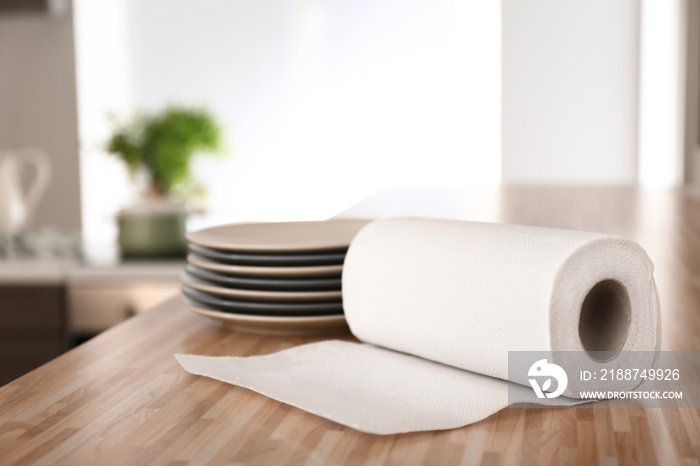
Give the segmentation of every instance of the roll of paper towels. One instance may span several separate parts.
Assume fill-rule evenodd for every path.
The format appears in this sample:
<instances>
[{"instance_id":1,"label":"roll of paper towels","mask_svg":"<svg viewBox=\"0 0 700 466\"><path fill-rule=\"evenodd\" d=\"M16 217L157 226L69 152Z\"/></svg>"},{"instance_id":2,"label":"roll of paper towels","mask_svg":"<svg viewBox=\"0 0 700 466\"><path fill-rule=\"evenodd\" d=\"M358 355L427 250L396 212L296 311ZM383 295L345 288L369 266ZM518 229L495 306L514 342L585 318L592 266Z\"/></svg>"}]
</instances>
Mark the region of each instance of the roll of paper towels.
<instances>
[{"instance_id":1,"label":"roll of paper towels","mask_svg":"<svg viewBox=\"0 0 700 466\"><path fill-rule=\"evenodd\" d=\"M560 354L581 355L599 368L623 367L627 352L659 350L661 341L660 307L651 262L642 248L632 240L600 234L520 226L430 219L402 218L373 221L354 237L345 260L342 280L344 311L352 332L363 344L334 340L304 345L269 355L249 357L176 356L187 371L246 387L270 397L365 432L387 434L459 427L482 419L512 403L532 399L532 389L525 378L509 388L509 351L542 351L550 353L555 364ZM547 405L574 405L581 383L571 377L562 397L537 400ZM633 389L634 381L614 381L614 389Z\"/></svg>"}]
</instances>

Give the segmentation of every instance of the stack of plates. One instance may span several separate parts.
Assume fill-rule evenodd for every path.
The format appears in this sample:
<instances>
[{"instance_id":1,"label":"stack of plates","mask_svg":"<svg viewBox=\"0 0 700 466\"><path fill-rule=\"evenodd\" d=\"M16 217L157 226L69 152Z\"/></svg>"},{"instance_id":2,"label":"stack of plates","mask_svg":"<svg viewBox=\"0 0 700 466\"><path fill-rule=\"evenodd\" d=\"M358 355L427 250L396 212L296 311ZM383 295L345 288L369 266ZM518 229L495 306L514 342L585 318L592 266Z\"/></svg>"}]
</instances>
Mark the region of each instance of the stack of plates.
<instances>
[{"instance_id":1,"label":"stack of plates","mask_svg":"<svg viewBox=\"0 0 700 466\"><path fill-rule=\"evenodd\" d=\"M341 295L341 274L344 257L351 240L367 222L363 220L333 220L319 222L252 223L219 226L186 234L189 245L188 263L183 272L183 297L190 310L241 330L259 333L300 334L320 333L347 328L343 314Z\"/></svg>"}]
</instances>

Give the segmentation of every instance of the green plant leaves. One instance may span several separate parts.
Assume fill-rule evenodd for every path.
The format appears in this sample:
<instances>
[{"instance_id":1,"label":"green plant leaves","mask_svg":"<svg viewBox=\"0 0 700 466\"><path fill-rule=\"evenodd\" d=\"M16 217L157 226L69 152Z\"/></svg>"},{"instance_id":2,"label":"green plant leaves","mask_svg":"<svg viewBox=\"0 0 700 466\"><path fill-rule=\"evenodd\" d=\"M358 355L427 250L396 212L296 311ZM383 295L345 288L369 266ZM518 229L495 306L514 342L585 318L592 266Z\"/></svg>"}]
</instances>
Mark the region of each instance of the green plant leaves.
<instances>
[{"instance_id":1,"label":"green plant leaves","mask_svg":"<svg viewBox=\"0 0 700 466\"><path fill-rule=\"evenodd\" d=\"M191 161L198 152L220 152L222 148L222 130L215 117L204 108L198 107L170 106L159 113L139 116L127 125L117 128L107 145L107 151L123 159L132 174L144 169L149 176L152 191L167 197L177 188L192 185L190 169Z\"/></svg>"}]
</instances>

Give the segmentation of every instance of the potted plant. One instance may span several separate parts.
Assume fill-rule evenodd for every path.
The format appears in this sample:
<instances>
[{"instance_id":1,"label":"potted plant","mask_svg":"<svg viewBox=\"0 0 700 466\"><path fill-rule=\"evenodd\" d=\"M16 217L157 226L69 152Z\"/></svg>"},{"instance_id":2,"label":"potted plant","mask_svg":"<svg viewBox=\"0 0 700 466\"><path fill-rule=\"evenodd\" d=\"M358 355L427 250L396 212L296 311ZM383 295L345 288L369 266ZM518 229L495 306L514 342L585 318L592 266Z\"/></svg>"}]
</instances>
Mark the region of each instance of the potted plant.
<instances>
[{"instance_id":1,"label":"potted plant","mask_svg":"<svg viewBox=\"0 0 700 466\"><path fill-rule=\"evenodd\" d=\"M204 152L214 153L222 150L222 131L217 121L206 109L199 107L170 106L155 114L140 114L127 124L118 126L107 144L107 151L124 160L132 177L145 176L147 186L144 201L133 207L122 210L118 215L119 241L122 257L129 258L150 258L181 257L186 254L187 244L185 240L186 216L184 201L195 192L201 191L193 181L191 174L191 161L198 154Z\"/></svg>"}]
</instances>

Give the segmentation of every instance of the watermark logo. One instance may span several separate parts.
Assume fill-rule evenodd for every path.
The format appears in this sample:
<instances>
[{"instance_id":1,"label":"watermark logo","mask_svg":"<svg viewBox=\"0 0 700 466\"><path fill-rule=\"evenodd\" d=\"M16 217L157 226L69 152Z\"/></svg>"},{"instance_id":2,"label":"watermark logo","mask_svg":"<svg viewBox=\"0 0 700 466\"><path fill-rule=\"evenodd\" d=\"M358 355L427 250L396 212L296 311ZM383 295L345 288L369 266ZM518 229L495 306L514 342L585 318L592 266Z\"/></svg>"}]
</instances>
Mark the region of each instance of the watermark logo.
<instances>
[{"instance_id":1,"label":"watermark logo","mask_svg":"<svg viewBox=\"0 0 700 466\"><path fill-rule=\"evenodd\" d=\"M508 351L508 404L517 407L551 406L569 398L585 401L606 399L605 408L635 407L650 408L700 408L700 351L635 351L621 352L612 360L602 362L597 357L600 353L591 354L585 351Z\"/></svg>"},{"instance_id":2,"label":"watermark logo","mask_svg":"<svg viewBox=\"0 0 700 466\"><path fill-rule=\"evenodd\" d=\"M538 398L555 398L563 394L568 384L568 377L565 371L559 365L547 362L547 359L541 359L532 364L528 372L528 376L536 378L530 378L529 381ZM557 388L552 393L547 392L551 387L553 378L557 381ZM540 385L537 378L542 378L546 378L541 386Z\"/></svg>"}]
</instances>

